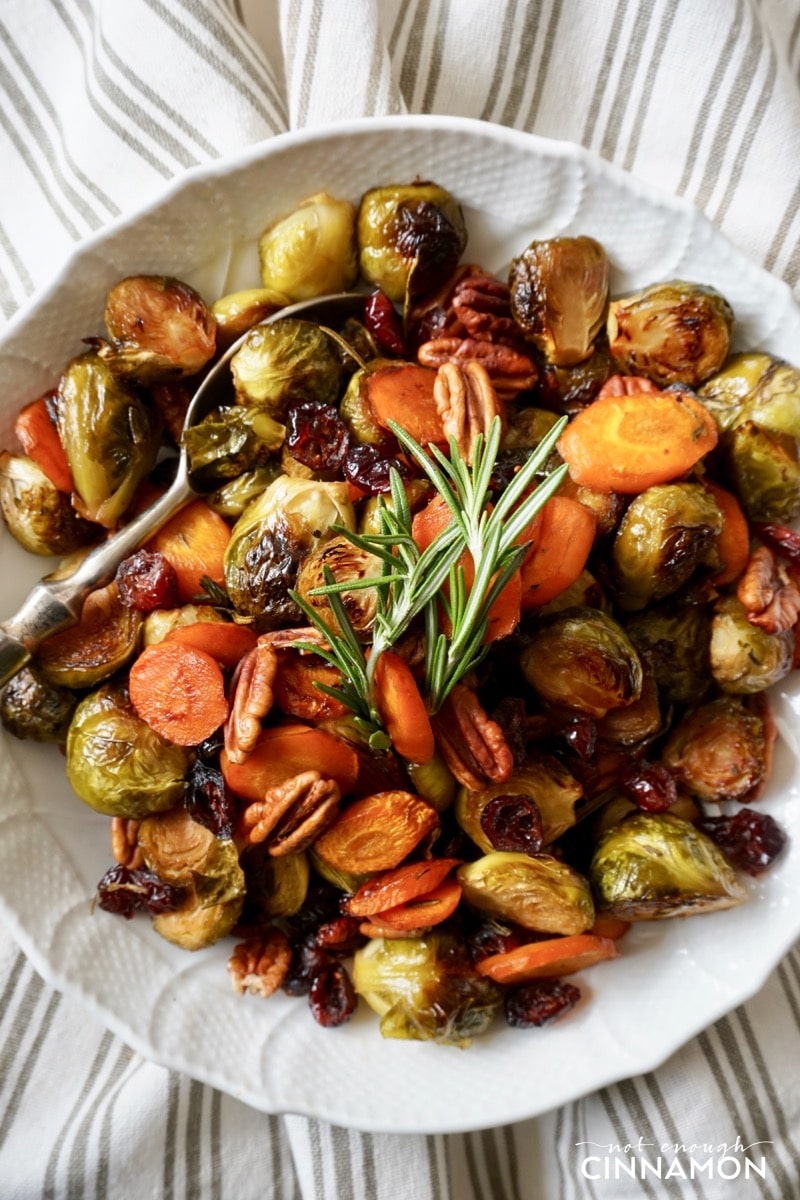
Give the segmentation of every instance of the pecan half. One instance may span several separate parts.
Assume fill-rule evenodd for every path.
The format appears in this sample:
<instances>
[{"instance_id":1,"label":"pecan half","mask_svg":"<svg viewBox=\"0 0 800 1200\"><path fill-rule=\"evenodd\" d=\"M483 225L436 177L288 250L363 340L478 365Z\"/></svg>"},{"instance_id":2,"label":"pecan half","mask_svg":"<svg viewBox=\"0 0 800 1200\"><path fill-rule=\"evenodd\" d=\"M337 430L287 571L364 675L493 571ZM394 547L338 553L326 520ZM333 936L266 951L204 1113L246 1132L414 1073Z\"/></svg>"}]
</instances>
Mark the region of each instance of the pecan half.
<instances>
[{"instance_id":1,"label":"pecan half","mask_svg":"<svg viewBox=\"0 0 800 1200\"><path fill-rule=\"evenodd\" d=\"M276 857L305 850L332 821L337 812L341 793L338 784L333 780L324 778L319 771L311 770L301 773L282 783L268 789L263 800L252 803L245 810L242 817L242 827L249 844L266 842L270 854Z\"/></svg>"},{"instance_id":2,"label":"pecan half","mask_svg":"<svg viewBox=\"0 0 800 1200\"><path fill-rule=\"evenodd\" d=\"M270 928L267 932L249 939L234 948L227 965L234 991L241 996L247 992L267 998L282 985L288 973L292 955L290 944L286 935L277 928Z\"/></svg>"},{"instance_id":3,"label":"pecan half","mask_svg":"<svg viewBox=\"0 0 800 1200\"><path fill-rule=\"evenodd\" d=\"M111 822L111 850L116 861L121 865L131 870L139 869L144 866L144 858L142 850L138 843L138 833L141 824L141 820L118 817L112 817Z\"/></svg>"},{"instance_id":4,"label":"pecan half","mask_svg":"<svg viewBox=\"0 0 800 1200\"><path fill-rule=\"evenodd\" d=\"M495 390L484 367L476 361L469 361L460 366L450 363L443 364L438 370L433 389L434 400L446 438L455 438L461 456L467 463L471 463L476 440L479 435L486 437L494 417L500 415L500 408Z\"/></svg>"},{"instance_id":5,"label":"pecan half","mask_svg":"<svg viewBox=\"0 0 800 1200\"><path fill-rule=\"evenodd\" d=\"M605 382L597 394L596 399L601 399L611 396L646 394L658 394L660 390L655 383L646 378L638 376L630 376L614 375Z\"/></svg>"},{"instance_id":6,"label":"pecan half","mask_svg":"<svg viewBox=\"0 0 800 1200\"><path fill-rule=\"evenodd\" d=\"M438 337L424 343L418 350L418 361L423 365L437 368L448 362L461 366L470 361L478 362L485 368L500 399L511 399L521 392L532 388L538 380L538 371L532 359L521 351L507 344L473 338Z\"/></svg>"},{"instance_id":7,"label":"pecan half","mask_svg":"<svg viewBox=\"0 0 800 1200\"><path fill-rule=\"evenodd\" d=\"M515 344L521 341L521 330L511 314L510 290L507 284L485 273L470 273L459 280L453 289L451 304L454 312L463 324L471 337L496 341L508 340Z\"/></svg>"},{"instance_id":8,"label":"pecan half","mask_svg":"<svg viewBox=\"0 0 800 1200\"><path fill-rule=\"evenodd\" d=\"M481 705L475 692L465 684L457 684L432 720L436 740L445 762L460 783L471 790L480 790L492 782L505 782L513 772L514 761L501 726L489 717Z\"/></svg>"},{"instance_id":9,"label":"pecan half","mask_svg":"<svg viewBox=\"0 0 800 1200\"><path fill-rule=\"evenodd\" d=\"M274 697L273 691L278 662L276 650L269 643L259 640L256 646L245 655L238 665L232 683L232 700L224 731L225 750L231 762L239 764L245 762L254 748L262 728L262 722L272 708Z\"/></svg>"},{"instance_id":10,"label":"pecan half","mask_svg":"<svg viewBox=\"0 0 800 1200\"><path fill-rule=\"evenodd\" d=\"M737 597L747 610L749 622L772 634L784 633L795 625L800 614L800 587L788 568L768 547L760 546L751 556L747 567L737 587Z\"/></svg>"}]
</instances>

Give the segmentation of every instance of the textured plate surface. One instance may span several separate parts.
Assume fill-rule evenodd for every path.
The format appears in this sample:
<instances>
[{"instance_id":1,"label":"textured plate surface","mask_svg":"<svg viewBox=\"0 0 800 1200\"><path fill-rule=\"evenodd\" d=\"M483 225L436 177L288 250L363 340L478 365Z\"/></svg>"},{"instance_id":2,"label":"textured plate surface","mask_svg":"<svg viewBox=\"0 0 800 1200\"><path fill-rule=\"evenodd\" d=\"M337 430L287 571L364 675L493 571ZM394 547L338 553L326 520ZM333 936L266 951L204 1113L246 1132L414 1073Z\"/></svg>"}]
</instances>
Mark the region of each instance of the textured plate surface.
<instances>
[{"instance_id":1,"label":"textured plate surface","mask_svg":"<svg viewBox=\"0 0 800 1200\"><path fill-rule=\"evenodd\" d=\"M466 1050L381 1040L374 1017L364 1012L337 1032L317 1028L301 1000L235 998L225 968L227 947L188 955L154 936L146 920L123 921L90 907L96 882L110 864L107 819L90 812L68 791L58 750L22 744L2 735L0 746L0 912L38 969L57 987L71 994L142 1054L215 1085L265 1111L313 1114L349 1126L380 1131L464 1131L530 1117L606 1084L651 1069L703 1028L755 992L800 931L800 868L794 843L776 870L751 888L751 902L733 911L634 928L618 961L598 966L580 979L585 999L569 1018L545 1031L515 1032L501 1026ZM727 295L737 314L737 343L797 358L800 316L787 288L750 263L690 207L654 192L577 148L475 122L439 117L363 121L317 133L282 136L238 157L184 176L160 202L81 246L52 285L10 324L0 345L2 445L20 406L54 384L65 361L81 350L81 337L100 333L106 289L124 274L150 271L181 276L208 298L258 282L256 240L264 225L316 190L356 200L367 187L422 176L452 189L464 205L471 237L466 257L500 273L532 238L564 233L589 233L604 244L612 262L612 292L678 276L711 284ZM796 681L780 688L776 705L782 740L765 806L791 830L797 826L800 773L793 735L800 703ZM21 551L3 529L0 535L0 613L10 615L41 571L42 563Z\"/></svg>"}]
</instances>

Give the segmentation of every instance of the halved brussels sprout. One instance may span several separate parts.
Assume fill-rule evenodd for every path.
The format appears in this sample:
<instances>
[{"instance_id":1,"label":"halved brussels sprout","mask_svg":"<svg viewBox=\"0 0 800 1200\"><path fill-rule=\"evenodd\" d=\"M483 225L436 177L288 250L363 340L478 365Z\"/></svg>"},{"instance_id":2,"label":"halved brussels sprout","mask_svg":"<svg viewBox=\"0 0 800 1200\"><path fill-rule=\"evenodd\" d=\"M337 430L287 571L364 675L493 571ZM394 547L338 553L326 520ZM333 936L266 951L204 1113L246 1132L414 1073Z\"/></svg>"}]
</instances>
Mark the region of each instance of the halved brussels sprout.
<instances>
[{"instance_id":1,"label":"halved brussels sprout","mask_svg":"<svg viewBox=\"0 0 800 1200\"><path fill-rule=\"evenodd\" d=\"M593 401L602 387L617 370L605 344L598 345L605 340L599 337L590 355L583 361L571 366L557 366L551 363L545 364L540 374L539 391L557 410L570 414L577 413Z\"/></svg>"},{"instance_id":2,"label":"halved brussels sprout","mask_svg":"<svg viewBox=\"0 0 800 1200\"><path fill-rule=\"evenodd\" d=\"M777 634L771 634L750 622L745 608L735 597L727 597L718 602L711 622L710 662L713 678L724 692L736 694L749 694L763 691L786 676L792 668L795 635L791 629Z\"/></svg>"},{"instance_id":3,"label":"halved brussels sprout","mask_svg":"<svg viewBox=\"0 0 800 1200\"><path fill-rule=\"evenodd\" d=\"M644 608L650 601L662 599L684 585L699 565L719 570L721 565L716 549L716 542L723 528L723 514L710 492L698 483L675 483L651 487L634 498L627 510L612 544L612 558L620 606L628 610Z\"/></svg>"},{"instance_id":4,"label":"halved brussels sprout","mask_svg":"<svg viewBox=\"0 0 800 1200\"><path fill-rule=\"evenodd\" d=\"M645 376L660 385L680 383L694 388L719 371L729 355L734 319L733 311L725 298L713 287L677 280L653 285L634 295L613 301L609 306L607 326L610 353L627 373Z\"/></svg>"},{"instance_id":5,"label":"halved brussels sprout","mask_svg":"<svg viewBox=\"0 0 800 1200\"><path fill-rule=\"evenodd\" d=\"M597 609L576 607L566 610L543 622L521 654L520 666L526 679L544 699L554 704L599 718L613 708L631 703L640 697L643 677L641 662L632 643L622 628L611 616Z\"/></svg>"},{"instance_id":6,"label":"halved brussels sprout","mask_svg":"<svg viewBox=\"0 0 800 1200\"><path fill-rule=\"evenodd\" d=\"M712 376L697 391L704 404L713 414L721 431L729 429L742 421L746 399L776 361L769 355L759 352L734 354L722 370Z\"/></svg>"},{"instance_id":7,"label":"halved brussels sprout","mask_svg":"<svg viewBox=\"0 0 800 1200\"><path fill-rule=\"evenodd\" d=\"M567 935L578 934L590 928L594 920L594 905L587 880L567 864L547 855L531 856L522 852L494 851L457 869L457 877L462 887L464 901L476 909L510 921L525 928L541 932Z\"/></svg>"},{"instance_id":8,"label":"halved brussels sprout","mask_svg":"<svg viewBox=\"0 0 800 1200\"><path fill-rule=\"evenodd\" d=\"M558 237L532 242L523 253L512 261L509 276L512 315L523 331L538 347L549 363L561 367L569 367L587 360L592 353L594 341L603 324L607 304L609 265L604 248L591 237Z\"/></svg>"},{"instance_id":9,"label":"halved brussels sprout","mask_svg":"<svg viewBox=\"0 0 800 1200\"><path fill-rule=\"evenodd\" d=\"M746 513L750 520L791 524L800 513L800 466L797 441L792 437L760 428L755 422L747 420L741 423L724 437L723 446L731 478Z\"/></svg>"},{"instance_id":10,"label":"halved brussels sprout","mask_svg":"<svg viewBox=\"0 0 800 1200\"><path fill-rule=\"evenodd\" d=\"M73 689L51 684L34 664L30 664L22 669L8 684L3 692L0 713L3 725L14 737L42 742L64 743L70 722L80 697Z\"/></svg>"},{"instance_id":11,"label":"halved brussels sprout","mask_svg":"<svg viewBox=\"0 0 800 1200\"><path fill-rule=\"evenodd\" d=\"M261 275L265 287L273 288L297 301L349 290L356 283L358 268L355 229L355 208L350 202L335 199L322 191L304 200L294 212L266 228L260 236L258 245Z\"/></svg>"},{"instance_id":12,"label":"halved brussels sprout","mask_svg":"<svg viewBox=\"0 0 800 1200\"><path fill-rule=\"evenodd\" d=\"M728 800L744 800L761 787L768 774L768 740L763 718L738 697L726 696L711 701L688 712L671 732L663 748L662 759L677 781L695 797L703 801L716 803Z\"/></svg>"},{"instance_id":13,"label":"halved brussels sprout","mask_svg":"<svg viewBox=\"0 0 800 1200\"><path fill-rule=\"evenodd\" d=\"M213 303L211 311L217 325L217 346L220 351L229 347L249 330L291 303L289 297L268 287L246 289L227 294Z\"/></svg>"},{"instance_id":14,"label":"halved brussels sprout","mask_svg":"<svg viewBox=\"0 0 800 1200\"><path fill-rule=\"evenodd\" d=\"M209 362L216 350L216 321L200 295L186 283L166 276L138 275L122 279L107 293L104 319L112 343L100 346L99 353L115 376L128 378L138 383L149 384L176 376L193 375Z\"/></svg>"},{"instance_id":15,"label":"halved brussels sprout","mask_svg":"<svg viewBox=\"0 0 800 1200\"><path fill-rule=\"evenodd\" d=\"M575 824L575 805L583 793L583 788L560 762L551 755L532 751L506 782L501 784L492 784L477 792L461 787L457 793L455 813L459 825L485 854L491 854L495 848L481 826L481 816L489 802L499 796L526 796L533 800L538 808L542 823L543 846L547 846L554 842Z\"/></svg>"},{"instance_id":16,"label":"halved brussels sprout","mask_svg":"<svg viewBox=\"0 0 800 1200\"><path fill-rule=\"evenodd\" d=\"M159 426L154 414L131 387L113 375L107 364L96 353L88 352L73 360L67 367L59 383L57 407L58 430L72 472L79 511L88 519L109 528L114 526L127 508L138 486L153 466L159 445Z\"/></svg>"},{"instance_id":17,"label":"halved brussels sprout","mask_svg":"<svg viewBox=\"0 0 800 1200\"><path fill-rule=\"evenodd\" d=\"M353 532L355 526L355 517L347 483L330 483L280 475L264 492L247 507L233 529L224 560L226 586L232 603L240 613L261 618L275 627L299 616L298 610L287 594L287 589L293 586L301 561L334 523Z\"/></svg>"},{"instance_id":18,"label":"halved brussels sprout","mask_svg":"<svg viewBox=\"0 0 800 1200\"><path fill-rule=\"evenodd\" d=\"M37 651L35 660L40 670L51 683L61 686L76 688L90 687L109 677L128 663L137 651L144 618L141 612L122 603L116 583L112 583L91 592L84 603L79 622L53 635L42 643Z\"/></svg>"},{"instance_id":19,"label":"halved brussels sprout","mask_svg":"<svg viewBox=\"0 0 800 1200\"><path fill-rule=\"evenodd\" d=\"M80 701L71 722L66 743L66 769L69 782L78 796L93 809L106 815L137 819L168 809L182 799L185 789L185 777L189 762L188 752L162 738L134 713L125 688L119 685L106 684Z\"/></svg>"},{"instance_id":20,"label":"halved brussels sprout","mask_svg":"<svg viewBox=\"0 0 800 1200\"><path fill-rule=\"evenodd\" d=\"M0 507L9 532L28 552L43 556L66 555L89 543L100 531L76 513L69 495L58 490L38 465L30 458L3 452L0 456Z\"/></svg>"},{"instance_id":21,"label":"halved brussels sprout","mask_svg":"<svg viewBox=\"0 0 800 1200\"><path fill-rule=\"evenodd\" d=\"M211 945L231 932L242 911L245 894L245 878L234 842L217 838L207 827L193 820L185 808L181 806L146 818L139 828L137 838L147 867L166 882L183 889L183 898L178 909L154 916L153 927L165 939L187 950L197 950Z\"/></svg>"},{"instance_id":22,"label":"halved brussels sprout","mask_svg":"<svg viewBox=\"0 0 800 1200\"><path fill-rule=\"evenodd\" d=\"M247 848L242 855L240 861L245 874L247 903L261 915L273 918L294 916L300 909L306 899L310 876L310 868L307 855L303 852L274 857L265 842Z\"/></svg>"},{"instance_id":23,"label":"halved brussels sprout","mask_svg":"<svg viewBox=\"0 0 800 1200\"><path fill-rule=\"evenodd\" d=\"M727 430L745 420L752 420L759 428L800 439L800 369L762 353L748 353L733 356L723 371L712 377L698 392L704 403L714 414L722 430Z\"/></svg>"},{"instance_id":24,"label":"halved brussels sprout","mask_svg":"<svg viewBox=\"0 0 800 1200\"><path fill-rule=\"evenodd\" d=\"M303 560L297 576L296 589L330 629L337 631L339 627L328 597L311 594L315 589L326 586L325 571L330 571L336 584L381 578L383 564L379 558L356 546L345 535L334 535L316 545ZM338 593L356 635L370 641L377 609L377 590L373 587L362 587Z\"/></svg>"},{"instance_id":25,"label":"halved brussels sprout","mask_svg":"<svg viewBox=\"0 0 800 1200\"><path fill-rule=\"evenodd\" d=\"M387 448L394 444L393 435L378 424L369 400L367 385L370 375L374 369L395 361L376 357L367 367L357 369L351 377L339 406L339 414L347 426L352 437L355 441Z\"/></svg>"},{"instance_id":26,"label":"halved brussels sprout","mask_svg":"<svg viewBox=\"0 0 800 1200\"><path fill-rule=\"evenodd\" d=\"M357 219L357 235L361 273L366 280L380 288L396 304L434 289L454 271L467 244L467 232L461 207L449 192L431 182L416 182L407 186L395 185L371 189L362 196Z\"/></svg>"},{"instance_id":27,"label":"halved brussels sprout","mask_svg":"<svg viewBox=\"0 0 800 1200\"><path fill-rule=\"evenodd\" d=\"M342 367L333 339L328 336L322 327L312 322L289 317L252 328L231 359L230 364L238 402L243 405L254 404L262 406L275 420L284 422L291 399L315 400L329 404L337 403L342 379Z\"/></svg>"},{"instance_id":28,"label":"halved brussels sprout","mask_svg":"<svg viewBox=\"0 0 800 1200\"><path fill-rule=\"evenodd\" d=\"M626 632L641 656L646 657L652 668L659 688L667 700L682 705L696 703L704 698L712 684L709 653L711 633L711 615L706 606L691 602L689 598L683 598L681 602L668 603L651 607L631 618L626 624Z\"/></svg>"},{"instance_id":29,"label":"halved brussels sprout","mask_svg":"<svg viewBox=\"0 0 800 1200\"><path fill-rule=\"evenodd\" d=\"M282 446L286 429L258 405L216 410L197 423L184 431L182 440L189 459L189 470L194 486L204 490L217 487L267 463Z\"/></svg>"},{"instance_id":30,"label":"halved brussels sprout","mask_svg":"<svg viewBox=\"0 0 800 1200\"><path fill-rule=\"evenodd\" d=\"M430 1040L464 1047L487 1029L501 1002L502 994L496 984L476 972L469 962L463 946L451 936L437 932L417 938L373 939L355 954L353 976L355 990L381 1018L380 1029L384 1037L418 1040Z\"/></svg>"},{"instance_id":31,"label":"halved brussels sprout","mask_svg":"<svg viewBox=\"0 0 800 1200\"><path fill-rule=\"evenodd\" d=\"M624 748L645 747L663 731L664 723L655 675L649 663L645 662L643 666L643 681L640 697L629 705L611 710L597 722L597 735L602 742Z\"/></svg>"},{"instance_id":32,"label":"halved brussels sprout","mask_svg":"<svg viewBox=\"0 0 800 1200\"><path fill-rule=\"evenodd\" d=\"M589 876L599 910L628 921L654 920L731 908L746 899L747 893L723 855L709 838L687 821L669 814L655 815L638 813L624 819L605 834L598 845L589 868Z\"/></svg>"}]
</instances>

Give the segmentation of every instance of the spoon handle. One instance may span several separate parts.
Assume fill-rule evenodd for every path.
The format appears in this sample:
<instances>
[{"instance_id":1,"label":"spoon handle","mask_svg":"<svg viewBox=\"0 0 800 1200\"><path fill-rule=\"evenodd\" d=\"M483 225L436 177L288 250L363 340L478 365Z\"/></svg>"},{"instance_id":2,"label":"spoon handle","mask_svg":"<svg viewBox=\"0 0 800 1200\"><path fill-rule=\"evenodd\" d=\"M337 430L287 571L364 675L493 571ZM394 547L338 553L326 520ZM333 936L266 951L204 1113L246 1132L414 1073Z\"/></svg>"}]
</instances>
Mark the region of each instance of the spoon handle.
<instances>
[{"instance_id":1,"label":"spoon handle","mask_svg":"<svg viewBox=\"0 0 800 1200\"><path fill-rule=\"evenodd\" d=\"M194 496L185 474L179 474L169 490L153 504L113 535L90 551L69 576L62 578L48 577L35 585L16 614L0 626L0 688L24 667L39 645L50 636L78 622L86 597L90 591L112 579L119 564L165 524L167 520Z\"/></svg>"}]
</instances>

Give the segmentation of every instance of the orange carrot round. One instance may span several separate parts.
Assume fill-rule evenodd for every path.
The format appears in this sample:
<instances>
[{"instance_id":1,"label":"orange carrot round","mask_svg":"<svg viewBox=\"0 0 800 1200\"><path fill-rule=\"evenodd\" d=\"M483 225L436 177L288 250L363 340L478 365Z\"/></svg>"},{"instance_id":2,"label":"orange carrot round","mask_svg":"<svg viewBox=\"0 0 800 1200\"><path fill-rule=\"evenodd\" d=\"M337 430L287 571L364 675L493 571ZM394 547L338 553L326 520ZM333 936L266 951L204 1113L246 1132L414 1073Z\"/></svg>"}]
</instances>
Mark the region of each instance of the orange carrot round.
<instances>
[{"instance_id":1,"label":"orange carrot round","mask_svg":"<svg viewBox=\"0 0 800 1200\"><path fill-rule=\"evenodd\" d=\"M724 566L720 574L714 577L713 582L718 586L723 586L732 582L741 575L748 563L750 555L750 532L747 519L737 499L731 492L708 480L703 480L704 486L712 495L723 514L723 529L717 541L717 549Z\"/></svg>"},{"instance_id":2,"label":"orange carrot round","mask_svg":"<svg viewBox=\"0 0 800 1200\"><path fill-rule=\"evenodd\" d=\"M539 978L555 978L574 973L598 962L615 958L619 953L616 942L610 938L584 933L524 944L508 951L489 956L477 964L478 972L491 978L499 983L516 984Z\"/></svg>"},{"instance_id":3,"label":"orange carrot round","mask_svg":"<svg viewBox=\"0 0 800 1200\"><path fill-rule=\"evenodd\" d=\"M235 667L243 656L257 645L257 635L247 626L228 622L204 621L176 627L167 634L165 640L177 642L206 652L224 667L231 668Z\"/></svg>"},{"instance_id":4,"label":"orange carrot round","mask_svg":"<svg viewBox=\"0 0 800 1200\"><path fill-rule=\"evenodd\" d=\"M207 576L219 585L224 585L224 556L231 532L225 520L203 501L198 499L192 502L170 519L148 543L148 548L161 552L173 567L178 578L179 599L183 603L189 603L202 593L202 578Z\"/></svg>"},{"instance_id":5,"label":"orange carrot round","mask_svg":"<svg viewBox=\"0 0 800 1200\"><path fill-rule=\"evenodd\" d=\"M462 894L462 887L456 879L446 881L430 892L377 914L377 921L398 929L406 931L429 927L440 923L452 915L458 907Z\"/></svg>"},{"instance_id":6,"label":"orange carrot round","mask_svg":"<svg viewBox=\"0 0 800 1200\"><path fill-rule=\"evenodd\" d=\"M523 611L549 603L578 579L585 566L595 540L596 524L593 514L581 502L565 496L555 495L546 502L541 511L541 520L535 544L522 566L521 573L521 606Z\"/></svg>"},{"instance_id":7,"label":"orange carrot round","mask_svg":"<svg viewBox=\"0 0 800 1200\"><path fill-rule=\"evenodd\" d=\"M441 420L434 397L434 383L438 373L433 369L416 363L385 363L366 374L362 385L377 423L386 429L391 420L403 427L421 444L446 442Z\"/></svg>"},{"instance_id":8,"label":"orange carrot round","mask_svg":"<svg viewBox=\"0 0 800 1200\"><path fill-rule=\"evenodd\" d=\"M462 862L459 858L442 858L409 863L365 881L352 896L342 903L349 915L358 916L371 916L407 903L437 889L451 871Z\"/></svg>"},{"instance_id":9,"label":"orange carrot round","mask_svg":"<svg viewBox=\"0 0 800 1200\"><path fill-rule=\"evenodd\" d=\"M281 649L278 653L278 668L273 689L275 702L286 715L312 721L317 721L344 716L350 711L344 703L322 691L316 686L317 682L334 688L342 683L341 674L337 668L311 655L305 655L290 649Z\"/></svg>"},{"instance_id":10,"label":"orange carrot round","mask_svg":"<svg viewBox=\"0 0 800 1200\"><path fill-rule=\"evenodd\" d=\"M632 923L606 913L596 913L594 922L588 933L617 941L625 935L631 928Z\"/></svg>"},{"instance_id":11,"label":"orange carrot round","mask_svg":"<svg viewBox=\"0 0 800 1200\"><path fill-rule=\"evenodd\" d=\"M213 734L226 719L228 712L223 673L218 662L208 654L196 648L167 640L147 647L131 666L129 678L130 699L137 714L160 735L177 745L190 746L197 745Z\"/></svg>"},{"instance_id":12,"label":"orange carrot round","mask_svg":"<svg viewBox=\"0 0 800 1200\"><path fill-rule=\"evenodd\" d=\"M221 757L221 767L225 780L232 792L249 802L262 801L267 790L309 770L319 770L328 778L336 781L343 795L351 791L358 777L359 761L356 752L343 741L325 730L298 723L266 727L261 733L254 749L244 763L233 763L223 750Z\"/></svg>"},{"instance_id":13,"label":"orange carrot round","mask_svg":"<svg viewBox=\"0 0 800 1200\"><path fill-rule=\"evenodd\" d=\"M406 662L395 652L386 649L380 656L376 665L375 674L376 704L383 724L397 753L410 762L423 764L430 761L435 751L435 742L430 719L416 681Z\"/></svg>"},{"instance_id":14,"label":"orange carrot round","mask_svg":"<svg viewBox=\"0 0 800 1200\"><path fill-rule=\"evenodd\" d=\"M565 429L558 443L558 451L569 467L570 476L578 483L602 491L636 494L650 487L680 478L717 444L718 434L714 417L689 391L646 393L638 391L630 394L602 396L578 413Z\"/></svg>"},{"instance_id":15,"label":"orange carrot round","mask_svg":"<svg viewBox=\"0 0 800 1200\"><path fill-rule=\"evenodd\" d=\"M70 467L57 430L47 406L48 394L23 408L15 420L14 431L26 455L34 461L59 491L70 493L74 486Z\"/></svg>"}]
</instances>

